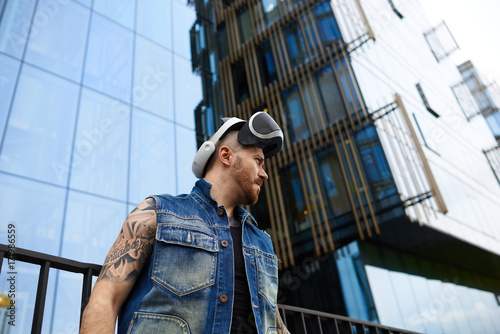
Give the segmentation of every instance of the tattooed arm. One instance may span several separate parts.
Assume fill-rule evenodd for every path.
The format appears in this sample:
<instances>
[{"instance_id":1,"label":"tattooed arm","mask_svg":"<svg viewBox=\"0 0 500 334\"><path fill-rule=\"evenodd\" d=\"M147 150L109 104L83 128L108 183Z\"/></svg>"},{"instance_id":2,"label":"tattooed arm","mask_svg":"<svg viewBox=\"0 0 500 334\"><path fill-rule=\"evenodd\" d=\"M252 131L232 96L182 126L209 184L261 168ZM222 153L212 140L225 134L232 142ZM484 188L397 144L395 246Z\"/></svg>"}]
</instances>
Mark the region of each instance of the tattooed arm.
<instances>
[{"instance_id":1,"label":"tattooed arm","mask_svg":"<svg viewBox=\"0 0 500 334\"><path fill-rule=\"evenodd\" d=\"M119 235L110 250L104 262L103 266L83 315L80 333L97 333L101 334L114 333L114 329L117 315L124 301L130 292L144 264L151 255L156 228L155 199L149 198L138 205L129 215L125 221Z\"/></svg>"},{"instance_id":2,"label":"tattooed arm","mask_svg":"<svg viewBox=\"0 0 500 334\"><path fill-rule=\"evenodd\" d=\"M276 322L277 320L277 333L280 334L290 334L290 333L283 323L281 318L279 310L277 310L276 313L276 318L277 316Z\"/></svg>"}]
</instances>

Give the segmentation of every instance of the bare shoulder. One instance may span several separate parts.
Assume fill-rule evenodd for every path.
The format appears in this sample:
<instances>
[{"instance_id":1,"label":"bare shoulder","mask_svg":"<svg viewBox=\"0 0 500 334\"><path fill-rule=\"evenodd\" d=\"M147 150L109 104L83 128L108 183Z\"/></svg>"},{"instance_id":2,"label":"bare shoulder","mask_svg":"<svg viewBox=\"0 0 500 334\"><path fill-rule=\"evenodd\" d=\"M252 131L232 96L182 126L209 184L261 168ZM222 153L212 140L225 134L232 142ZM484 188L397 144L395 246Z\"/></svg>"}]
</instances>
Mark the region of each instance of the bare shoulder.
<instances>
[{"instance_id":1,"label":"bare shoulder","mask_svg":"<svg viewBox=\"0 0 500 334\"><path fill-rule=\"evenodd\" d=\"M154 238L156 230L156 215L155 211L156 203L153 198L147 198L142 202L128 215L116 240L110 250L104 262L103 267L99 276L99 280L109 280L116 283L135 279L139 274L142 267L151 254L154 242Z\"/></svg>"}]
</instances>

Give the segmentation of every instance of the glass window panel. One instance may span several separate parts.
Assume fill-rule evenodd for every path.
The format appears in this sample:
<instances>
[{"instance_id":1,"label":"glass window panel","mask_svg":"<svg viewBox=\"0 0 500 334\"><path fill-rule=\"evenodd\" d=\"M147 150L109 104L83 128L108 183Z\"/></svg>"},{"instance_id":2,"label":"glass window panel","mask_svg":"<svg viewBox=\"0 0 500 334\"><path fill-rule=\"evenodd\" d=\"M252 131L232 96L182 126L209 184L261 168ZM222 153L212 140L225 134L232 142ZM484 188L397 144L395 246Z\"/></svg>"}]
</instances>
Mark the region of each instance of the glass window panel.
<instances>
[{"instance_id":1,"label":"glass window panel","mask_svg":"<svg viewBox=\"0 0 500 334\"><path fill-rule=\"evenodd\" d=\"M84 88L81 99L77 130L74 147L70 187L117 199L126 200L127 187L130 113L130 106Z\"/></svg>"},{"instance_id":2,"label":"glass window panel","mask_svg":"<svg viewBox=\"0 0 500 334\"><path fill-rule=\"evenodd\" d=\"M320 182L323 186L323 190L328 201L326 207L331 215L338 216L351 211L351 207L347 191L346 191L344 179L338 158L336 153L331 146L330 148L321 152L317 156L317 160L318 162L317 167L319 170Z\"/></svg>"},{"instance_id":3,"label":"glass window panel","mask_svg":"<svg viewBox=\"0 0 500 334\"><path fill-rule=\"evenodd\" d=\"M139 0L137 6L137 27L136 25L137 32L154 41L162 46L172 50L172 20L171 1L157 0L148 0L150 1ZM186 32L186 39L190 37L187 29Z\"/></svg>"},{"instance_id":4,"label":"glass window panel","mask_svg":"<svg viewBox=\"0 0 500 334\"><path fill-rule=\"evenodd\" d=\"M34 8L36 1L34 0L18 0L16 1L7 1L6 7L0 23L0 51L1 51L6 53L21 59L24 50L30 27ZM34 30L39 25L38 21L34 21L33 28Z\"/></svg>"},{"instance_id":5,"label":"glass window panel","mask_svg":"<svg viewBox=\"0 0 500 334\"><path fill-rule=\"evenodd\" d=\"M8 329L0 332L6 334L31 333L32 323L35 304L38 279L40 270L40 266L19 261L16 261L16 275L15 300L16 311L15 326L7 325L3 321L11 319L2 319L3 329ZM45 303L45 310L43 318L42 334L50 333L51 312L53 303L56 280L52 269L48 279L47 293ZM9 282L6 280L10 278L9 271L8 262L4 259L0 277L0 291L5 292L10 289ZM0 308L0 315L5 317L5 312L4 314Z\"/></svg>"},{"instance_id":6,"label":"glass window panel","mask_svg":"<svg viewBox=\"0 0 500 334\"><path fill-rule=\"evenodd\" d=\"M322 2L315 7L314 13L319 33L321 37L321 41L325 44L333 42L339 39L341 39L341 35L334 17L331 6L328 2Z\"/></svg>"},{"instance_id":7,"label":"glass window panel","mask_svg":"<svg viewBox=\"0 0 500 334\"><path fill-rule=\"evenodd\" d=\"M174 60L175 64L174 68L175 72L175 107L176 115L175 121L189 128L194 129L195 125L194 114L196 107L203 98L202 93L200 77L191 72L191 62L178 57L176 55Z\"/></svg>"},{"instance_id":8,"label":"glass window panel","mask_svg":"<svg viewBox=\"0 0 500 334\"><path fill-rule=\"evenodd\" d=\"M87 30L89 19L89 10L70 1L62 3L52 0L41 0L37 7L35 18L41 17L45 20L43 25L36 26L36 19L32 29L25 57L26 61L73 80L80 81L81 77Z\"/></svg>"},{"instance_id":9,"label":"glass window panel","mask_svg":"<svg viewBox=\"0 0 500 334\"><path fill-rule=\"evenodd\" d=\"M68 202L62 246L61 256L67 258L79 261L102 264L107 254L119 233L125 219L125 210L126 204L113 201L90 195L84 194L74 191L69 191Z\"/></svg>"},{"instance_id":10,"label":"glass window panel","mask_svg":"<svg viewBox=\"0 0 500 334\"><path fill-rule=\"evenodd\" d=\"M192 161L197 151L196 138L195 131L176 125L176 153L177 175L177 193L190 193L192 188L197 180L191 170Z\"/></svg>"},{"instance_id":11,"label":"glass window panel","mask_svg":"<svg viewBox=\"0 0 500 334\"><path fill-rule=\"evenodd\" d=\"M233 78L234 87L235 93L236 103L241 103L249 98L249 93L247 77L245 67L242 59L231 66Z\"/></svg>"},{"instance_id":12,"label":"glass window panel","mask_svg":"<svg viewBox=\"0 0 500 334\"><path fill-rule=\"evenodd\" d=\"M50 314L54 313L53 321L50 327L44 322L42 328L49 327L45 333L78 333L79 331L81 304L81 293L83 282L83 275L64 271L62 270L51 270L50 275L58 275L57 290L55 294L55 304L53 310L52 308L48 310Z\"/></svg>"},{"instance_id":13,"label":"glass window panel","mask_svg":"<svg viewBox=\"0 0 500 334\"><path fill-rule=\"evenodd\" d=\"M267 25L269 26L271 25L279 19L279 13L278 9L277 0L261 0L262 5Z\"/></svg>"},{"instance_id":14,"label":"glass window panel","mask_svg":"<svg viewBox=\"0 0 500 334\"><path fill-rule=\"evenodd\" d=\"M139 203L146 197L153 194L160 194L166 193L175 194L177 187L175 173L175 154L174 135L174 127L173 123L142 111L135 108L133 114L131 147L130 166L130 188L129 201L133 203Z\"/></svg>"},{"instance_id":15,"label":"glass window panel","mask_svg":"<svg viewBox=\"0 0 500 334\"><path fill-rule=\"evenodd\" d=\"M285 32L286 40L286 45L288 52L289 56L294 67L299 65L309 60L305 43L306 43L303 35L302 31L298 25L295 24L288 27Z\"/></svg>"},{"instance_id":16,"label":"glass window panel","mask_svg":"<svg viewBox=\"0 0 500 334\"><path fill-rule=\"evenodd\" d=\"M173 49L176 54L180 55L186 59L191 60L191 48L190 41L188 33L192 26L196 18L194 6L189 6L185 3L187 2L181 3L177 1L172 1L173 19L173 28L175 32L173 35ZM203 30L200 30L200 35L203 34Z\"/></svg>"},{"instance_id":17,"label":"glass window panel","mask_svg":"<svg viewBox=\"0 0 500 334\"><path fill-rule=\"evenodd\" d=\"M135 0L94 0L94 10L121 24L130 29L134 29L135 4Z\"/></svg>"},{"instance_id":18,"label":"glass window panel","mask_svg":"<svg viewBox=\"0 0 500 334\"><path fill-rule=\"evenodd\" d=\"M248 42L252 37L253 39L253 29L249 11L247 6L246 8L246 6L239 10L237 17L237 21L239 29L240 36L241 38L241 42L244 43Z\"/></svg>"},{"instance_id":19,"label":"glass window panel","mask_svg":"<svg viewBox=\"0 0 500 334\"><path fill-rule=\"evenodd\" d=\"M287 199L286 202L291 205L287 205L288 218L289 217L293 218L293 232L297 233L310 228L310 223L309 219L310 215L307 210L305 199L301 183L298 166L295 164L286 170L282 179L283 193Z\"/></svg>"},{"instance_id":20,"label":"glass window panel","mask_svg":"<svg viewBox=\"0 0 500 334\"><path fill-rule=\"evenodd\" d=\"M272 52L270 41L266 39L266 41L257 47L257 55L259 59L261 72L262 82L263 86L266 86L273 81L277 79L277 71L276 66Z\"/></svg>"},{"instance_id":21,"label":"glass window panel","mask_svg":"<svg viewBox=\"0 0 500 334\"><path fill-rule=\"evenodd\" d=\"M332 67L328 66L319 72L317 76L317 82L321 98L324 108L324 113L326 117L325 121L329 124L333 123L347 115L346 110Z\"/></svg>"},{"instance_id":22,"label":"glass window panel","mask_svg":"<svg viewBox=\"0 0 500 334\"><path fill-rule=\"evenodd\" d=\"M92 20L88 45L86 62L84 73L84 84L104 93L127 102L130 102L130 94L132 63L132 55L133 33L99 15L93 15Z\"/></svg>"},{"instance_id":23,"label":"glass window panel","mask_svg":"<svg viewBox=\"0 0 500 334\"><path fill-rule=\"evenodd\" d=\"M173 88L172 53L137 35L136 39L133 96L133 102L136 106L172 120L174 119ZM190 67L189 74L192 74Z\"/></svg>"},{"instance_id":24,"label":"glass window panel","mask_svg":"<svg viewBox=\"0 0 500 334\"><path fill-rule=\"evenodd\" d=\"M292 141L299 141L309 136L310 135L302 102L297 85L292 87L283 93L283 97L285 108L286 117L287 121L288 133L291 137Z\"/></svg>"},{"instance_id":25,"label":"glass window panel","mask_svg":"<svg viewBox=\"0 0 500 334\"><path fill-rule=\"evenodd\" d=\"M31 181L26 179L7 175L0 173L0 222L0 237L4 244L7 239L7 225L11 223L15 225L16 233L16 247L29 249L35 251L42 252L54 255L58 255L62 224L65 196L65 189ZM29 209L27 209L27 203L29 203Z\"/></svg>"},{"instance_id":26,"label":"glass window panel","mask_svg":"<svg viewBox=\"0 0 500 334\"><path fill-rule=\"evenodd\" d=\"M5 128L5 124L8 113L10 106L13 92L19 70L20 62L11 58L7 57L3 55L0 55L0 136L2 136Z\"/></svg>"},{"instance_id":27,"label":"glass window panel","mask_svg":"<svg viewBox=\"0 0 500 334\"><path fill-rule=\"evenodd\" d=\"M220 59L222 59L226 57L229 53L228 42L227 34L225 24L221 24L217 29L217 39L219 51Z\"/></svg>"},{"instance_id":28,"label":"glass window panel","mask_svg":"<svg viewBox=\"0 0 500 334\"><path fill-rule=\"evenodd\" d=\"M28 65L24 65L22 70L3 145L2 155L0 159L0 169L8 172L62 185L66 185L72 142L79 87L69 82L34 68Z\"/></svg>"},{"instance_id":29,"label":"glass window panel","mask_svg":"<svg viewBox=\"0 0 500 334\"><path fill-rule=\"evenodd\" d=\"M366 265L365 267L367 276L369 281L373 297L380 323L389 326L400 328L404 328L404 325L398 305L397 296L394 291L389 271L381 268Z\"/></svg>"},{"instance_id":30,"label":"glass window panel","mask_svg":"<svg viewBox=\"0 0 500 334\"><path fill-rule=\"evenodd\" d=\"M92 0L72 0L75 1L85 6L90 8L91 6Z\"/></svg>"}]
</instances>

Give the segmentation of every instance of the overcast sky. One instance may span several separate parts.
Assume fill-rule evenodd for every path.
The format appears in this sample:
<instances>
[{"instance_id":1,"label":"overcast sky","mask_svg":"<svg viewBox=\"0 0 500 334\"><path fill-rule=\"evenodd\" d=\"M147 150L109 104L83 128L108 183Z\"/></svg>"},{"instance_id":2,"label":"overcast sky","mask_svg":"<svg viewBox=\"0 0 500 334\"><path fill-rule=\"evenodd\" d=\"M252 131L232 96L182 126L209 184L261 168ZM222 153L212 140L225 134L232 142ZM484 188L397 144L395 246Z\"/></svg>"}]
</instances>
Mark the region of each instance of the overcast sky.
<instances>
[{"instance_id":1,"label":"overcast sky","mask_svg":"<svg viewBox=\"0 0 500 334\"><path fill-rule=\"evenodd\" d=\"M425 9L432 24L435 25L444 19L460 48L453 56L453 60L456 61L457 65L466 60L471 60L476 68L489 81L495 81L500 85L500 0L420 0Z\"/></svg>"}]
</instances>

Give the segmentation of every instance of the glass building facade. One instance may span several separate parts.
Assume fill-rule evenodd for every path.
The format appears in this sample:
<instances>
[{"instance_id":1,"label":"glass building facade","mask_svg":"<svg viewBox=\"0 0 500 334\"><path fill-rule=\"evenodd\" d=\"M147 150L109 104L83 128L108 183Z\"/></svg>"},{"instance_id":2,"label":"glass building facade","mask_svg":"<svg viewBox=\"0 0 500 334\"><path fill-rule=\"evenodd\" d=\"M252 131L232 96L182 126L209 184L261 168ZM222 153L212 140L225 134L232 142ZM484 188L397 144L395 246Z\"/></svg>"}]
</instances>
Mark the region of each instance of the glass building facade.
<instances>
[{"instance_id":1,"label":"glass building facade","mask_svg":"<svg viewBox=\"0 0 500 334\"><path fill-rule=\"evenodd\" d=\"M468 101L476 109L478 104L470 90L456 90L455 85L463 80L453 61L453 53L460 51L445 23L431 27L419 2L335 0L314 0L308 1L274 0L242 1L195 1L197 19L191 31L193 69L201 74L203 85L203 99L196 109L196 131L199 144L213 132L218 118L224 115L246 117L264 108L278 120L284 130L285 142L282 153L266 162L269 178L258 204L252 210L258 221L273 236L276 253L281 257L279 303L334 313L425 333L494 333L500 325L500 228L497 218L500 214L500 190L491 161L484 152L496 143L483 118L469 119L463 111L462 101Z\"/></svg>"},{"instance_id":2,"label":"glass building facade","mask_svg":"<svg viewBox=\"0 0 500 334\"><path fill-rule=\"evenodd\" d=\"M156 193L189 193L195 180L189 167L196 150L194 111L202 96L200 78L192 72L189 32L195 18L194 8L179 0L119 0L1 0L0 5L0 225L1 243L7 244L7 225L14 224L16 231L16 247L42 252L84 262L101 263L115 239L128 212L148 195ZM43 333L78 333L81 293L81 276L50 270L43 326ZM11 333L30 333L39 267L17 262L16 327L8 326ZM7 266L4 260L0 292L8 290L6 278Z\"/></svg>"}]
</instances>

